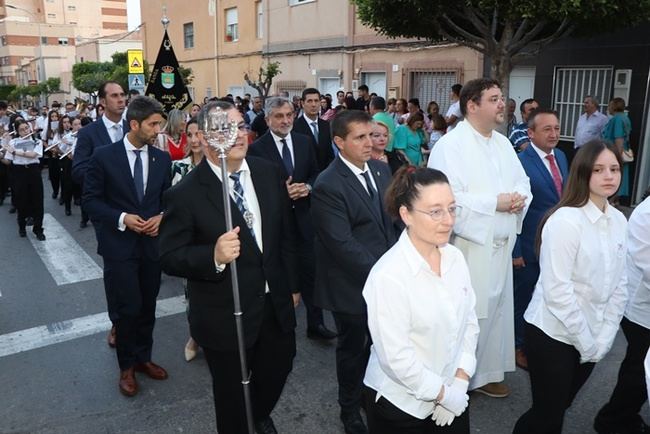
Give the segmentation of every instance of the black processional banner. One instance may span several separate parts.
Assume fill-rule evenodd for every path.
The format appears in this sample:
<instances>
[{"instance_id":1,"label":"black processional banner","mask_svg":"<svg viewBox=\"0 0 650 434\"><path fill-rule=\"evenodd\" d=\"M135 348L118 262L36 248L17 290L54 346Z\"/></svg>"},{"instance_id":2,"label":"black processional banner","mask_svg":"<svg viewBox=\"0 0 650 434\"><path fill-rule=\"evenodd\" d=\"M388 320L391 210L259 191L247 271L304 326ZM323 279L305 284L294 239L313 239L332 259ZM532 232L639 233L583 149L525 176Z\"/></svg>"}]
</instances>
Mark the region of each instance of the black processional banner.
<instances>
[{"instance_id":1,"label":"black processional banner","mask_svg":"<svg viewBox=\"0 0 650 434\"><path fill-rule=\"evenodd\" d=\"M155 99L162 104L167 112L172 109L177 109L182 110L192 102L190 95L179 71L179 65L171 44L167 31L165 30L163 38L154 67L151 74L145 94L146 95Z\"/></svg>"}]
</instances>

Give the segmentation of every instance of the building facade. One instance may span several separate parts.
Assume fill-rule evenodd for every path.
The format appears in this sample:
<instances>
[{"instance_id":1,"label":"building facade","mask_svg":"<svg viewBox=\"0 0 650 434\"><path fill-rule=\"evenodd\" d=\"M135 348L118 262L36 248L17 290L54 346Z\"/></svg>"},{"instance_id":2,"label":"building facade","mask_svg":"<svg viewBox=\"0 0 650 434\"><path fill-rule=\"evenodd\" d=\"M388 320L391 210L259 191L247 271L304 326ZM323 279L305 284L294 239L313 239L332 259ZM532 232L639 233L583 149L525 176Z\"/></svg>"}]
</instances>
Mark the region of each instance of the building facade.
<instances>
[{"instance_id":1,"label":"building facade","mask_svg":"<svg viewBox=\"0 0 650 434\"><path fill-rule=\"evenodd\" d=\"M167 30L176 56L181 65L192 69L194 78L189 87L193 100L200 102L205 98L230 93L242 94L252 90L245 85L244 74L257 71L262 63L260 34L257 28L257 13L261 2L232 0L193 0L192 8L187 8L187 3L180 0L148 0L141 3L141 16L145 31L144 41L145 59L153 65L159 50L164 30L161 21L163 14L163 5L166 5L166 15L170 20Z\"/></svg>"},{"instance_id":2,"label":"building facade","mask_svg":"<svg viewBox=\"0 0 650 434\"><path fill-rule=\"evenodd\" d=\"M324 93L334 94L341 89L355 91L360 84L367 84L371 91L383 96L418 97L423 105L432 100L438 101L442 109L446 109L452 84L483 76L483 59L481 55L467 48L450 44L438 45L411 39L388 39L360 23L354 6L347 0L263 0L257 1L217 0L196 0L197 6L189 10L182 0L147 0L146 8L142 2L141 15L146 28L145 43L145 58L152 64L159 49L163 30L160 21L164 2L171 22L167 28L179 62L194 71L193 91L195 100L230 93L234 95L256 94L243 80L245 72L255 76L260 66L269 61L279 61L281 74L275 78L272 92L288 91L290 95L298 94L306 87L317 87Z\"/></svg>"},{"instance_id":3,"label":"building facade","mask_svg":"<svg viewBox=\"0 0 650 434\"><path fill-rule=\"evenodd\" d=\"M44 80L50 77L59 77L63 73L70 70L75 61L75 47L81 38L92 39L127 31L126 0L105 0L97 1L75 0L0 0L0 84L16 84L25 85Z\"/></svg>"}]
</instances>

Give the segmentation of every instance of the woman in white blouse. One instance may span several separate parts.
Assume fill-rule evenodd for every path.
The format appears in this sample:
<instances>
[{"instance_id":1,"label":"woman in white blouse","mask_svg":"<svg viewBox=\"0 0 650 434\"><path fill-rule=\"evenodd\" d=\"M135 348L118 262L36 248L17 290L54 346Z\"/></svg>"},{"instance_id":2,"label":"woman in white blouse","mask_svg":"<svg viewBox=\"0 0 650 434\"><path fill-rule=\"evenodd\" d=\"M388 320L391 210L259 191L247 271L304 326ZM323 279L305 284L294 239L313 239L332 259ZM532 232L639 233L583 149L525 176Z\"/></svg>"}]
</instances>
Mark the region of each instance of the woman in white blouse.
<instances>
[{"instance_id":1,"label":"woman in white blouse","mask_svg":"<svg viewBox=\"0 0 650 434\"><path fill-rule=\"evenodd\" d=\"M639 414L648 397L644 376L644 359L650 345L650 197L648 197L631 213L627 233L627 255L626 268L629 299L621 325L628 344L625 357L621 365L616 386L608 403L599 411L594 423L594 428L599 434L614 433L650 433L650 428ZM650 370L645 369L646 376L650 374Z\"/></svg>"},{"instance_id":2,"label":"woman in white blouse","mask_svg":"<svg viewBox=\"0 0 650 434\"><path fill-rule=\"evenodd\" d=\"M566 188L560 201L541 222L540 275L531 301L525 313L529 369L533 399L532 408L519 418L513 433L561 433L565 412L595 366L610 350L619 326L627 300L625 265L627 221L621 212L608 204L608 198L615 194L620 185L622 163L620 154L613 144L595 139L581 147L572 164Z\"/></svg>"},{"instance_id":3,"label":"woman in white blouse","mask_svg":"<svg viewBox=\"0 0 650 434\"><path fill-rule=\"evenodd\" d=\"M373 343L364 380L369 433L469 433L469 423L467 386L476 364L475 353L479 328L474 308L475 297L466 263L461 252L448 243L458 209L445 174L437 170L405 166L397 171L386 193L386 208L396 218L401 218L406 227L397 244L382 256L370 272L363 291L368 311L368 324Z\"/></svg>"}]
</instances>

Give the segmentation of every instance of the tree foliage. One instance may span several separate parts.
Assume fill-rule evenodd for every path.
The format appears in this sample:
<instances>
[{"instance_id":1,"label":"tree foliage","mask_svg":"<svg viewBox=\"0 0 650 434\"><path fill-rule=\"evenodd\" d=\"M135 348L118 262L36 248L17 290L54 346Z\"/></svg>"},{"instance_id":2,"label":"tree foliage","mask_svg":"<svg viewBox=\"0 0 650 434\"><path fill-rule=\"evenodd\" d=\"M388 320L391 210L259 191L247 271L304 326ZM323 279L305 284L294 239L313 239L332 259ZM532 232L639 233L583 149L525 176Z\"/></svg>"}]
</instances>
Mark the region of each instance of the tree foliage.
<instances>
[{"instance_id":1,"label":"tree foliage","mask_svg":"<svg viewBox=\"0 0 650 434\"><path fill-rule=\"evenodd\" d=\"M270 62L265 66L260 66L258 71L257 78L253 78L247 73L244 74L244 79L248 85L256 89L263 100L268 96L272 84L273 78L281 73L280 66L280 62Z\"/></svg>"},{"instance_id":2,"label":"tree foliage","mask_svg":"<svg viewBox=\"0 0 650 434\"><path fill-rule=\"evenodd\" d=\"M615 30L650 21L650 0L504 0L351 0L358 8L358 13L362 22L388 37L411 37L434 41L450 41L469 47L490 57L491 63L491 75L507 87L507 79L513 64L519 57L535 55L542 47L571 34L584 35Z\"/></svg>"}]
</instances>

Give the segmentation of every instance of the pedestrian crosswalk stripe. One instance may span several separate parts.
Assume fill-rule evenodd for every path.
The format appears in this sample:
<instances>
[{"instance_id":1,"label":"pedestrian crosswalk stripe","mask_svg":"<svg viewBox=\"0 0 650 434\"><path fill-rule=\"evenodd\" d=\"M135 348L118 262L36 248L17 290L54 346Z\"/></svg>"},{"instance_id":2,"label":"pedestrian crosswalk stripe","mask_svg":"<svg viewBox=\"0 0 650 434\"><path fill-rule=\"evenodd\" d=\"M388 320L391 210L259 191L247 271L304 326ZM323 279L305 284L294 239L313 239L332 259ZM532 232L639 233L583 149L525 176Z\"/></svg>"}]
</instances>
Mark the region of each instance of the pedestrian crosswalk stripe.
<instances>
[{"instance_id":1,"label":"pedestrian crosswalk stripe","mask_svg":"<svg viewBox=\"0 0 650 434\"><path fill-rule=\"evenodd\" d=\"M0 358L11 355L51 345L87 336L109 330L111 325L107 312L103 312L74 319L31 328L6 334L0 336ZM156 317L160 318L180 313L185 311L184 296L177 296L157 301Z\"/></svg>"},{"instance_id":2,"label":"pedestrian crosswalk stripe","mask_svg":"<svg viewBox=\"0 0 650 434\"><path fill-rule=\"evenodd\" d=\"M39 241L30 234L29 238L37 253L58 286L85 281L102 278L103 274L102 268L88 255L68 232L50 213L44 215L43 225L47 239L43 241Z\"/></svg>"}]
</instances>

